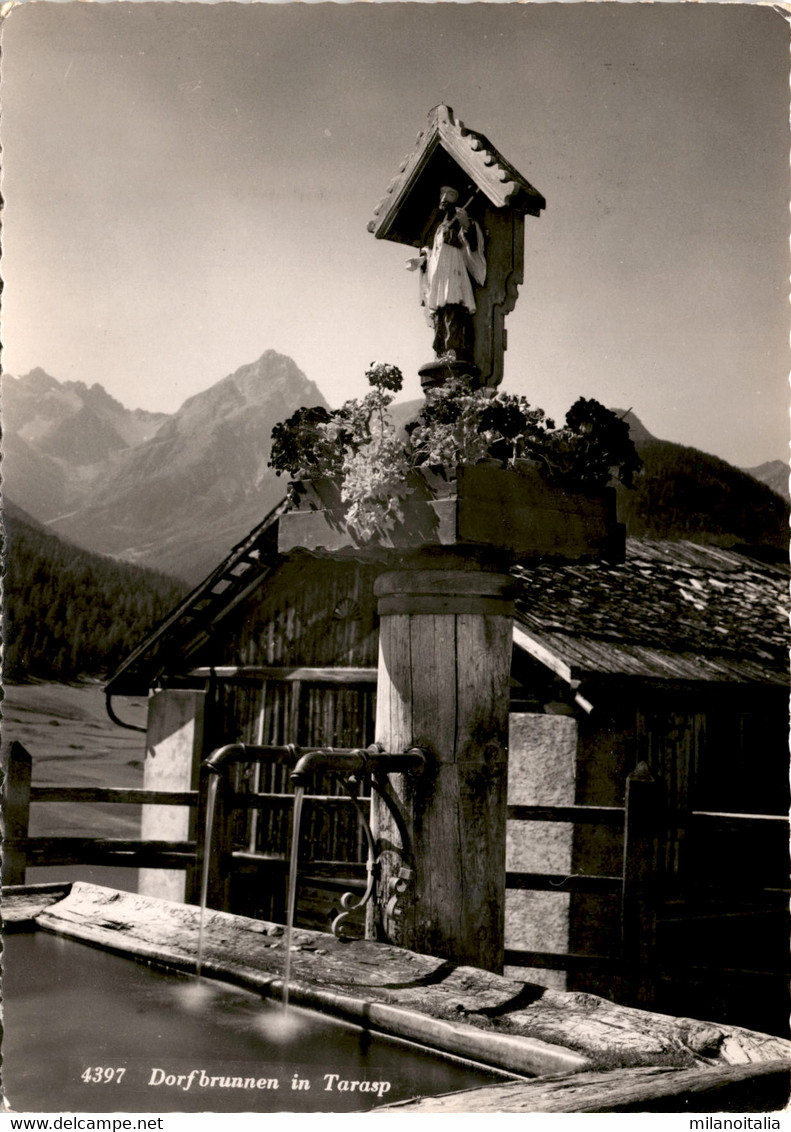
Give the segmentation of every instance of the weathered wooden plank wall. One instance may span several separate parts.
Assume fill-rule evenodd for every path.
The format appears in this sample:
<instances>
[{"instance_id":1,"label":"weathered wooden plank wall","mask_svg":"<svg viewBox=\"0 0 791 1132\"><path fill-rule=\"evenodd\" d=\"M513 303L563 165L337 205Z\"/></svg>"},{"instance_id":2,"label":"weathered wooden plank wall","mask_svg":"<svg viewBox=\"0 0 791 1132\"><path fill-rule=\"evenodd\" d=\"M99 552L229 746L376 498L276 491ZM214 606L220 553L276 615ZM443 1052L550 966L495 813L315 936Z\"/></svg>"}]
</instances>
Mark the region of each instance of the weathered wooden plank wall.
<instances>
[{"instance_id":1,"label":"weathered wooden plank wall","mask_svg":"<svg viewBox=\"0 0 791 1132\"><path fill-rule=\"evenodd\" d=\"M354 561L338 562L295 557L284 562L264 588L217 628L209 654L192 658L196 664L251 666L294 665L375 668L378 654L378 621L372 583L377 569ZM206 751L229 742L348 747L369 745L374 738L375 690L369 683L336 685L271 679L225 679L209 680ZM304 860L348 861L351 876L357 875L365 858L364 840L353 807L305 803L300 852ZM291 806L272 802L260 809L234 814L231 844L252 854L285 855L291 847ZM282 918L285 902L285 874L279 864L257 867L249 860L230 889L233 910L246 914ZM287 767L270 763L234 767L232 786L238 792L292 793ZM327 927L326 919L339 909L337 891L327 890L322 912L320 889L314 885L300 897L299 906L312 923ZM335 796L343 792L335 778L317 776L307 792Z\"/></svg>"},{"instance_id":2,"label":"weathered wooden plank wall","mask_svg":"<svg viewBox=\"0 0 791 1132\"><path fill-rule=\"evenodd\" d=\"M220 625L211 643L211 655L206 655L205 662L215 664L291 664L375 667L378 653L378 624L373 584L378 568L353 561L335 561L293 557L283 564L255 597Z\"/></svg>"},{"instance_id":3,"label":"weathered wooden plank wall","mask_svg":"<svg viewBox=\"0 0 791 1132\"><path fill-rule=\"evenodd\" d=\"M624 805L623 783L638 761L645 761L656 780L663 814L658 828L656 893L658 908L656 954L660 964L684 953L690 968L689 977L660 978L655 1002L658 1009L743 1020L759 1029L781 1030L787 1020L788 995L783 986L788 928L781 892L775 902L762 888L788 886L787 849L783 844L784 828L768 821L754 826L705 823L691 816L699 810L787 814L788 802L786 737L780 726L782 691L755 687L692 687L671 682L663 689L612 681L599 687L594 714L580 719L576 803L594 805ZM617 897L575 892L570 899L569 952L614 955L618 950L619 912ZM577 824L574 831L573 872L612 874L620 871L621 837L618 829ZM576 970L569 972L568 987L626 999L630 989L606 972ZM732 969L719 990L717 976L701 969L719 965ZM772 993L761 990L768 977Z\"/></svg>"}]
</instances>

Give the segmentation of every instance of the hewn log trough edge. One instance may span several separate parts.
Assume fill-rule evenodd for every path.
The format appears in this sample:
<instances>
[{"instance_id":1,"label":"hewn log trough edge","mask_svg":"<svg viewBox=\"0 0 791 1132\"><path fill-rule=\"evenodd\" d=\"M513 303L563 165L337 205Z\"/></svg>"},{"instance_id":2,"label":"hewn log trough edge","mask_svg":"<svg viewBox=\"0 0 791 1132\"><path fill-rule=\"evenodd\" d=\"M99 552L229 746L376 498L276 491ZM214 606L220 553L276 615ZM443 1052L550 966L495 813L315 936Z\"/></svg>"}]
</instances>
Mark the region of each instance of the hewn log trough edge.
<instances>
[{"instance_id":1,"label":"hewn log trough edge","mask_svg":"<svg viewBox=\"0 0 791 1132\"><path fill-rule=\"evenodd\" d=\"M388 945L362 941L342 943L326 933L297 930L290 997L296 1003L393 1035L514 1073L570 1077L587 1070L645 1067L702 1070L739 1063L791 1062L791 1042L731 1026L675 1018L621 1006L591 995L553 991ZM38 911L34 921L39 927L120 953L194 972L200 911L195 906L172 903L76 881L65 898ZM209 910L205 927L205 973L274 997L282 992L283 926Z\"/></svg>"},{"instance_id":2,"label":"hewn log trough edge","mask_svg":"<svg viewBox=\"0 0 791 1132\"><path fill-rule=\"evenodd\" d=\"M575 1072L592 1066L590 1059L571 1050L529 1037L492 1034L461 1022L448 1022L418 1011L291 980L289 1001L395 1036L422 1043L438 1050L522 1074ZM35 917L35 925L65 936L117 952L167 964L181 970L195 970L195 958L183 950L122 933L121 920L115 920L113 927L102 927L100 923L69 918L70 900L79 903L85 894L114 891L77 881L68 896L60 903L50 905ZM256 970L225 956L204 961L202 973L260 991L271 997L282 996L283 980L276 975ZM220 924L253 930L260 940L262 929L279 926L213 911L206 916L209 933ZM297 938L315 937L323 943L335 938L318 932L300 930ZM112 911L117 914L130 901L123 898L133 895L119 892ZM194 906L173 904L170 908L182 908L193 915L195 932L199 910ZM135 897L152 906L164 906L167 902Z\"/></svg>"},{"instance_id":3,"label":"hewn log trough edge","mask_svg":"<svg viewBox=\"0 0 791 1132\"><path fill-rule=\"evenodd\" d=\"M587 1071L560 1076L538 1078L531 1081L494 1084L442 1096L417 1098L389 1104L375 1110L377 1114L399 1113L583 1113L634 1112L675 1113L734 1112L749 1113L786 1111L789 1097L789 1066L787 1061L775 1060L770 1062L688 1069L661 1067L641 1067Z\"/></svg>"},{"instance_id":4,"label":"hewn log trough edge","mask_svg":"<svg viewBox=\"0 0 791 1132\"><path fill-rule=\"evenodd\" d=\"M37 915L51 905L59 902L68 896L72 887L72 882L45 882L39 884L3 886L0 904L0 915L3 933L29 930L35 926Z\"/></svg>"}]
</instances>

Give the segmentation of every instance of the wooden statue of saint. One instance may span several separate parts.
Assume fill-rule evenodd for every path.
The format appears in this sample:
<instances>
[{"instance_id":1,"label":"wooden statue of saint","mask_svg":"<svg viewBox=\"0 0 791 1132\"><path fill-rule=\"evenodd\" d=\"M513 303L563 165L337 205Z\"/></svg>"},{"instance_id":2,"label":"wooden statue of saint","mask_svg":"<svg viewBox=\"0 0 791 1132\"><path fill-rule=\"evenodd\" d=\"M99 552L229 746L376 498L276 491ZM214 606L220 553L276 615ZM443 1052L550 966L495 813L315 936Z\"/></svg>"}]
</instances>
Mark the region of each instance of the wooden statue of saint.
<instances>
[{"instance_id":1,"label":"wooden statue of saint","mask_svg":"<svg viewBox=\"0 0 791 1132\"><path fill-rule=\"evenodd\" d=\"M458 206L459 192L451 186L443 186L440 191L439 206L440 216L431 245L420 248L420 255L407 261L407 269L420 271L420 300L434 333L433 349L438 362L456 361L474 364L474 335L473 316L476 310L475 290L486 283L486 263L483 232L479 223L471 218L467 210L471 200L464 206Z\"/></svg>"},{"instance_id":2,"label":"wooden statue of saint","mask_svg":"<svg viewBox=\"0 0 791 1132\"><path fill-rule=\"evenodd\" d=\"M506 346L505 317L514 307L524 268L524 215L538 216L545 205L544 198L485 138L456 119L451 108L443 104L430 110L426 127L418 136L415 149L402 160L398 175L392 180L367 229L377 237L409 245L420 253L406 265L420 271L421 301L434 331L434 360L419 368L423 387L441 384L453 375L469 379L472 385L496 388L503 376L503 356Z\"/></svg>"}]
</instances>

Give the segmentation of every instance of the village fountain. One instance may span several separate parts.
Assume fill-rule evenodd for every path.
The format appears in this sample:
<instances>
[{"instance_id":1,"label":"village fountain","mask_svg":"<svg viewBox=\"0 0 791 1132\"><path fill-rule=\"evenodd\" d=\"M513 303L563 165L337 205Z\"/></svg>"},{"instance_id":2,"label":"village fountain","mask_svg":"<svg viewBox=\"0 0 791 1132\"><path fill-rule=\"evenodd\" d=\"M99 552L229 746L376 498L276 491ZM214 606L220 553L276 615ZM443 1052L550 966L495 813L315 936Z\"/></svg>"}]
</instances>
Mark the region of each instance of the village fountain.
<instances>
[{"instance_id":1,"label":"village fountain","mask_svg":"<svg viewBox=\"0 0 791 1132\"><path fill-rule=\"evenodd\" d=\"M563 1111L637 1107L655 1111L699 1095L710 1087L735 1090L760 1076L772 1081L771 1105L784 1086L789 1046L779 1038L622 1007L590 995L570 995L503 978L507 764L514 585L509 569L515 563L619 560L624 534L615 519L614 494L608 487L565 488L549 482L533 460L411 468L411 491L400 497L397 517L372 534L353 520L337 484L302 481L293 492L296 505L278 518L278 551L324 558L353 558L375 563L380 639L374 745L364 750L232 744L218 748L206 762L207 826L202 846L204 904L212 870L222 868L210 845L216 798L220 809L226 769L238 761L274 759L289 764L295 789L288 933L292 933L300 802L309 773L317 767L337 773L354 802L362 780L372 786L370 825L365 825L369 856L365 939L348 944L340 921L336 935L299 929L283 943L283 927L210 909L198 918L195 907L76 884L67 899L39 912L38 924L100 945L234 982L518 1077L563 1074L563 1087L524 1082L489 1088L522 1091L463 1099L458 1109ZM513 308L523 273L523 217L541 213L544 198L486 141L443 106L435 107L368 228L375 236L408 245L434 335L434 357L420 369L427 395L448 386L495 391L502 377L506 314Z\"/></svg>"},{"instance_id":2,"label":"village fountain","mask_svg":"<svg viewBox=\"0 0 791 1132\"><path fill-rule=\"evenodd\" d=\"M394 770L372 800L372 828L377 845L378 887L366 934L426 953L497 972L502 971L504 939L506 805L509 693L515 584L508 570L515 562L617 560L623 556L623 532L615 520L614 492L598 485L580 491L548 482L535 460L520 458L517 443L503 464L484 451L467 463L466 453L431 452L404 472L409 488L394 518L365 526L345 484L336 499L314 478L295 487L297 506L280 518L278 550L336 557L351 555L378 563L379 655L375 738L381 749L395 752L417 747L426 752L425 772L413 779ZM506 313L513 309L523 274L524 216L539 216L545 200L483 137L457 121L449 107L437 106L368 227L374 235L418 250L407 266L417 272L419 299L433 329L434 356L419 372L433 409L444 387L475 398L479 409L530 418L526 405L494 397L503 373ZM390 899L404 881L397 812L411 835L410 885L394 909ZM392 456L381 430L354 458L372 469ZM393 388L392 376L380 365L368 377L383 390Z\"/></svg>"}]
</instances>

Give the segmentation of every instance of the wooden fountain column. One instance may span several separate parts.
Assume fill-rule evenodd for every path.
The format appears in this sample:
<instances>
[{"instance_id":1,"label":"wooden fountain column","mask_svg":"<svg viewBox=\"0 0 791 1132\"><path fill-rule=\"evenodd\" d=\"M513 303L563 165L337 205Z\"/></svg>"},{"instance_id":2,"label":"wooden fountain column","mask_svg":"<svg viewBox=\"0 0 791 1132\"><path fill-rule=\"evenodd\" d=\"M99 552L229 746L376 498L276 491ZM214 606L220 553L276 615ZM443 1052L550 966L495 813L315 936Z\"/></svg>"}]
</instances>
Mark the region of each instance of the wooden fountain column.
<instances>
[{"instance_id":1,"label":"wooden fountain column","mask_svg":"<svg viewBox=\"0 0 791 1132\"><path fill-rule=\"evenodd\" d=\"M526 461L509 470L488 464L459 466L444 477L445 490L432 477L425 479L431 497L407 502L404 520L384 541L362 546L349 527L343 505L314 511L308 503L279 519L278 546L282 554L298 549L332 557L349 555L383 563L375 585L380 615L379 661L375 739L385 751L400 753L416 745L430 752L425 771L382 777L381 786L403 816L403 832L382 800L373 795L372 822L380 868L374 903L365 924L369 938L387 939L418 952L497 971L503 964L507 758L513 613L508 565L512 562L623 560L623 529L616 523L613 491L569 492L547 483L536 467Z\"/></svg>"},{"instance_id":2,"label":"wooden fountain column","mask_svg":"<svg viewBox=\"0 0 791 1132\"><path fill-rule=\"evenodd\" d=\"M411 834L415 874L391 913L402 858L387 846L401 843L387 807L375 796L372 827L382 849L376 930L407 948L496 971L502 971L504 936L506 803L509 685L512 645L512 579L448 556L380 575L375 586L379 601L380 631L376 739L386 750L401 751L415 744L430 751L429 766L421 775L391 775L389 781Z\"/></svg>"}]
</instances>

